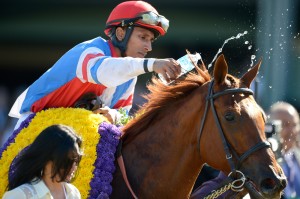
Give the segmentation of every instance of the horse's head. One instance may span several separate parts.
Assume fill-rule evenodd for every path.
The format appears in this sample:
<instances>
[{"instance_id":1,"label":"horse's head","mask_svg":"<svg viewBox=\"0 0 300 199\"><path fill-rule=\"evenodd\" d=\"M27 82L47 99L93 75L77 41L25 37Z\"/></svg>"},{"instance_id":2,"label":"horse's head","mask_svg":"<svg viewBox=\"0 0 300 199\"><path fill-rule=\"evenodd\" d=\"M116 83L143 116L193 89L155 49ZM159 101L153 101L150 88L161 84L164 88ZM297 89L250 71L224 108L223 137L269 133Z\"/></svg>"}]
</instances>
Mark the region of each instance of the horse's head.
<instances>
[{"instance_id":1,"label":"horse's head","mask_svg":"<svg viewBox=\"0 0 300 199\"><path fill-rule=\"evenodd\" d=\"M239 178L244 175L246 179L246 185L249 189L250 194L252 193L264 198L280 198L281 191L283 190L287 182L281 168L276 161L273 153L266 139L264 130L265 120L265 116L263 111L256 102L252 92L249 88L251 83L256 77L261 61L253 67L240 79L228 74L228 67L223 54L217 60L214 66L213 79L209 84L208 89L206 108L201 126L199 141L201 157L209 164L217 169L222 170L228 174L233 171L232 177L236 174ZM212 153L219 155L211 156ZM212 132L218 132L213 135ZM236 170L241 171L236 173Z\"/></svg>"},{"instance_id":2,"label":"horse's head","mask_svg":"<svg viewBox=\"0 0 300 199\"><path fill-rule=\"evenodd\" d=\"M188 198L202 165L206 162L213 167L223 171L228 174L232 171L231 177L235 179L242 178L234 184L236 190L248 186L248 191L257 198L279 198L281 192L286 184L285 176L276 161L275 157L266 140L264 129L265 120L263 111L257 104L253 96L253 92L249 88L259 69L260 63L255 66L240 79L228 74L228 67L223 55L217 59L214 69L214 79L209 75L208 71L203 68L196 67L197 73L191 73L181 77L169 85L165 85L156 78L152 78L152 84L148 84L149 93L145 96L148 100L139 111L136 117L123 128L123 147L122 152L126 161L129 176L136 176L129 179L139 197L148 198ZM118 178L113 184L120 189L120 183L125 190L129 189L124 185L121 173L118 169L116 176ZM116 191L114 196L121 197L122 191Z\"/></svg>"}]
</instances>

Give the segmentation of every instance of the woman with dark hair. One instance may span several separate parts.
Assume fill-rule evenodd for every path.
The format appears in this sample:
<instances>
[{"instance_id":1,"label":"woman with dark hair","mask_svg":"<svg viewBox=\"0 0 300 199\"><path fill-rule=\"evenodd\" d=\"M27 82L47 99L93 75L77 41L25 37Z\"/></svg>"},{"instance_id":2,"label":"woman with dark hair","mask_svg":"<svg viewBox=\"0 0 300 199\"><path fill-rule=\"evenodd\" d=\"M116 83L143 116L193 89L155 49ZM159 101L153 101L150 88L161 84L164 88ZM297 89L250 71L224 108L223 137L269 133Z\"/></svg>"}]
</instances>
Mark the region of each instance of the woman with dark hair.
<instances>
[{"instance_id":1,"label":"woman with dark hair","mask_svg":"<svg viewBox=\"0 0 300 199\"><path fill-rule=\"evenodd\" d=\"M40 133L31 145L24 149L15 159L12 166L13 170L11 175L9 178L8 191L4 194L3 199L43 198L53 198L58 199L77 198L81 198L79 191L75 186L69 183L74 176L81 158L82 154L80 150L81 144L81 138L77 136L72 128L64 125L54 125L47 128Z\"/></svg>"}]
</instances>

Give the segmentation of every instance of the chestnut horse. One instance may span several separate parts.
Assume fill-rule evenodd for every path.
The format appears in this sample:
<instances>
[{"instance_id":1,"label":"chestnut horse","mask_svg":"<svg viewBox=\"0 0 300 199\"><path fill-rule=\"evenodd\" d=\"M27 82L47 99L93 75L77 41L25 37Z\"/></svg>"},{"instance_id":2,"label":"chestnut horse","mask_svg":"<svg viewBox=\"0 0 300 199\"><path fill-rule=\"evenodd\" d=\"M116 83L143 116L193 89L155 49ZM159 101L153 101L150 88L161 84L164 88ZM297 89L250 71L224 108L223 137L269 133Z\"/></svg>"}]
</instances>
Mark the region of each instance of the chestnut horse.
<instances>
[{"instance_id":1,"label":"chestnut horse","mask_svg":"<svg viewBox=\"0 0 300 199\"><path fill-rule=\"evenodd\" d=\"M136 118L132 120L122 129L124 133L122 153L129 182L134 192L138 198L177 198L181 199L190 197L193 186L204 163L222 171L226 174L232 173L241 173L252 188L261 198L280 198L280 195L286 184L286 180L281 168L276 161L273 153L269 146L264 133L265 120L263 111L256 102L249 88L259 69L261 61L246 73L240 79L228 74L228 67L223 55L220 55L214 65L213 78L208 74L207 70L197 68L197 73L190 73L184 78L177 80L172 84L167 86L161 83L155 77L152 84L148 86L150 93L145 97L149 100L139 111ZM110 198L133 198L123 179L120 169L117 167L112 184L113 190ZM247 183L242 182L242 186Z\"/></svg>"}]
</instances>

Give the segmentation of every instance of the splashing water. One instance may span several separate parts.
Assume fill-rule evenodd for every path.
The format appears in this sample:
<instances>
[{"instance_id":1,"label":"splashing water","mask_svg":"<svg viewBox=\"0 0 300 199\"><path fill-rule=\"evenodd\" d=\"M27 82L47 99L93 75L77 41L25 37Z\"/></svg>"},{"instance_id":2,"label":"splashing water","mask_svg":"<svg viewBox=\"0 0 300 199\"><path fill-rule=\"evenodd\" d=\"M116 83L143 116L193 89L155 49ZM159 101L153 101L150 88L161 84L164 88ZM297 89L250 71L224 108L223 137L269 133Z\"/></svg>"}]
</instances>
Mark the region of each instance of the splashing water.
<instances>
[{"instance_id":1,"label":"splashing water","mask_svg":"<svg viewBox=\"0 0 300 199\"><path fill-rule=\"evenodd\" d=\"M251 55L251 61L250 68L253 66L254 60L256 57L255 55Z\"/></svg>"},{"instance_id":2,"label":"splashing water","mask_svg":"<svg viewBox=\"0 0 300 199\"><path fill-rule=\"evenodd\" d=\"M208 70L210 68L220 53L222 52L223 48L225 45L226 44L231 40L235 39L239 39L243 36L249 33L247 32L249 31L244 31L243 33L239 33L235 36L233 36L225 40L223 44L219 49L217 53L214 57L212 61L208 66ZM252 58L251 59L252 61Z\"/></svg>"}]
</instances>

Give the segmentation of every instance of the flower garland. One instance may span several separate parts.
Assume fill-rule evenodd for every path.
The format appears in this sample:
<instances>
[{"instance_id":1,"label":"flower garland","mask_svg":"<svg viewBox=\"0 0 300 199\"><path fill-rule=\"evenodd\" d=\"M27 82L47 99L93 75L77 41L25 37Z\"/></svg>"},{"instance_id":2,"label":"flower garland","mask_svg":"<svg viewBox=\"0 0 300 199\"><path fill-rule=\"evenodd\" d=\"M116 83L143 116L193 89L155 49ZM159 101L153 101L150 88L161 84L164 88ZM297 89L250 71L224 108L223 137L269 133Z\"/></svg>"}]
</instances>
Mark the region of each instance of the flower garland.
<instances>
[{"instance_id":1,"label":"flower garland","mask_svg":"<svg viewBox=\"0 0 300 199\"><path fill-rule=\"evenodd\" d=\"M110 183L112 182L113 178L113 174L115 170L115 165L114 165L116 149L119 143L119 140L121 136L121 132L117 126L104 122L99 126L99 130L101 137L101 142L98 143L97 148L97 153L98 155L94 165L95 169L93 173L95 177L90 181L91 190L89 198L100 199L107 199L112 192L112 188Z\"/></svg>"},{"instance_id":2,"label":"flower garland","mask_svg":"<svg viewBox=\"0 0 300 199\"><path fill-rule=\"evenodd\" d=\"M27 128L32 119L35 115L36 114L31 114L21 123L19 128L15 130L14 131L0 150L0 166L1 164L0 171L0 197L2 198L8 184L8 170L14 157L14 155L9 153L7 153L7 149L11 144L15 143L15 139L20 132L23 128ZM15 155L15 150L17 150L18 149L13 149Z\"/></svg>"},{"instance_id":3,"label":"flower garland","mask_svg":"<svg viewBox=\"0 0 300 199\"><path fill-rule=\"evenodd\" d=\"M9 145L15 141L15 138L23 128L26 128L28 126L32 119L35 115L36 114L32 114L30 115L23 121L22 122L18 128L19 129L14 130L14 132L12 134L0 149L0 159L1 159L3 151L6 150Z\"/></svg>"},{"instance_id":4,"label":"flower garland","mask_svg":"<svg viewBox=\"0 0 300 199\"><path fill-rule=\"evenodd\" d=\"M102 116L83 109L65 108L53 108L38 113L34 116L30 116L21 124L20 128L16 130L0 152L0 164L2 168L0 170L0 197L2 197L8 182L8 170L14 158L20 151L33 142L33 141L42 130L54 124L62 124L70 126L82 137L83 141L82 148L85 154L82 158L79 168L79 174L73 183L80 191L82 198L96 198L102 195L110 195L111 191L110 184L112 180L112 175L107 174L108 172L112 173L115 169L113 164L114 158L115 147L118 143L121 133L116 126L103 123L99 128L99 124L107 120ZM99 145L100 136L106 137L107 142L102 143L102 138ZM105 163L108 159L112 164ZM103 185L107 185L100 189L98 188ZM102 129L107 129L107 131L102 132ZM106 146L110 146L109 149L105 149ZM102 177L102 173L106 174L106 176ZM108 150L111 152L107 154Z\"/></svg>"}]
</instances>

